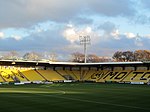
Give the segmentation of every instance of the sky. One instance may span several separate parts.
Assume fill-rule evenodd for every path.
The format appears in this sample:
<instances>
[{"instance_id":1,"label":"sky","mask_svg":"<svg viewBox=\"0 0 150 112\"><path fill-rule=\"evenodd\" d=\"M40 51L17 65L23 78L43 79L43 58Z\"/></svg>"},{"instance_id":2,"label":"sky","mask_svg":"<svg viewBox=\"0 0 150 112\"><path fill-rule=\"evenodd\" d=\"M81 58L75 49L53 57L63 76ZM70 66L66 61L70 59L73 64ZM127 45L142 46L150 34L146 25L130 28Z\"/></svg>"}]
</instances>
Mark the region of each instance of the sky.
<instances>
[{"instance_id":1,"label":"sky","mask_svg":"<svg viewBox=\"0 0 150 112\"><path fill-rule=\"evenodd\" d=\"M8 51L27 52L33 52L31 51L40 52L53 52L63 57L74 52L83 52L83 47L80 43L79 36L90 36L91 40L90 44L88 46L88 54L95 54L101 56L112 56L114 52L119 51L125 51L130 50L132 51L140 49L144 49L149 50L150 48L150 0L0 0L0 52Z\"/></svg>"}]
</instances>

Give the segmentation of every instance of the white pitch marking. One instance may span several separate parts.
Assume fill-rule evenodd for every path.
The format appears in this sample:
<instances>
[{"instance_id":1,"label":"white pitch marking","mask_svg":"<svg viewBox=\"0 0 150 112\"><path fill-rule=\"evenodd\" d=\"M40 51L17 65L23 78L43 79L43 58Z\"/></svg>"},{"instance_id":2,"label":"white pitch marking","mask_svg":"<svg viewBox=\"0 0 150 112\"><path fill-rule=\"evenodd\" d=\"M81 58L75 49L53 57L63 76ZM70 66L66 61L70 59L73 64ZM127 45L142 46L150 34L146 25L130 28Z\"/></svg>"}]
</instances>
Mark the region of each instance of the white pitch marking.
<instances>
[{"instance_id":1,"label":"white pitch marking","mask_svg":"<svg viewBox=\"0 0 150 112\"><path fill-rule=\"evenodd\" d=\"M97 101L86 100L86 99L70 98L70 97L62 97L62 96L57 96L57 95L44 95L44 94L38 94L38 95L42 95L42 96L50 96L50 97L62 98L62 99L75 100L75 101L81 101L81 102L89 102L89 103L95 103L96 104L112 105L112 106L117 106L117 107L126 107L127 108L141 109L141 110L150 110L149 108L142 108L143 107L129 106L130 105L112 104L112 103L106 103L106 102L97 102ZM37 94L36 94L37 95Z\"/></svg>"}]
</instances>

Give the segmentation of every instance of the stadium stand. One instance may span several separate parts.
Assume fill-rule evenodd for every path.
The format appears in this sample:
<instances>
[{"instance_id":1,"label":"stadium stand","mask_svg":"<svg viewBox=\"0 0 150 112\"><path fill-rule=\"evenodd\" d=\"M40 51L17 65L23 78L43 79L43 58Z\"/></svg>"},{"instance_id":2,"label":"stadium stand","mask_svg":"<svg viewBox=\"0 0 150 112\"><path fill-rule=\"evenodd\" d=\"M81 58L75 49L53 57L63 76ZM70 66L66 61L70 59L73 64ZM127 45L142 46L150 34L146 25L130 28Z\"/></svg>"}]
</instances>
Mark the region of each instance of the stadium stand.
<instances>
[{"instance_id":1,"label":"stadium stand","mask_svg":"<svg viewBox=\"0 0 150 112\"><path fill-rule=\"evenodd\" d=\"M76 71L74 74L73 70L65 70L65 71L69 76L70 74L70 78L71 77L75 80L79 80L79 75L78 77L76 73L75 75Z\"/></svg>"},{"instance_id":2,"label":"stadium stand","mask_svg":"<svg viewBox=\"0 0 150 112\"><path fill-rule=\"evenodd\" d=\"M14 82L14 77L10 70L6 69L0 69L0 73L1 77L2 78L4 82Z\"/></svg>"},{"instance_id":3,"label":"stadium stand","mask_svg":"<svg viewBox=\"0 0 150 112\"><path fill-rule=\"evenodd\" d=\"M4 81L1 75L0 76L0 82L4 82Z\"/></svg>"},{"instance_id":4,"label":"stadium stand","mask_svg":"<svg viewBox=\"0 0 150 112\"><path fill-rule=\"evenodd\" d=\"M99 71L95 70L88 70L86 74L84 75L83 79L89 81L95 81L97 76L96 74L99 74Z\"/></svg>"},{"instance_id":5,"label":"stadium stand","mask_svg":"<svg viewBox=\"0 0 150 112\"><path fill-rule=\"evenodd\" d=\"M19 70L19 73L23 73L21 74L24 75L26 78L27 79L30 81L43 81L45 79L43 77L34 70Z\"/></svg>"},{"instance_id":6,"label":"stadium stand","mask_svg":"<svg viewBox=\"0 0 150 112\"><path fill-rule=\"evenodd\" d=\"M79 70L72 70L73 75L77 76L76 77L76 80L81 80L81 71Z\"/></svg>"},{"instance_id":7,"label":"stadium stand","mask_svg":"<svg viewBox=\"0 0 150 112\"><path fill-rule=\"evenodd\" d=\"M20 70L15 69L10 71L13 73L11 74L14 74L18 79L20 81L24 82L25 81L29 81L23 74L18 71Z\"/></svg>"},{"instance_id":8,"label":"stadium stand","mask_svg":"<svg viewBox=\"0 0 150 112\"><path fill-rule=\"evenodd\" d=\"M19 69L14 69L8 68L10 69L1 68L0 71L0 82L6 82L29 81L54 81L73 80L79 80L86 81L105 82L123 82L127 83L132 82L141 82L148 83L150 78L150 70L112 70L114 71L108 70L80 70L82 71L76 70L49 70L51 69L46 70L42 69L38 70L30 69L23 69L17 70Z\"/></svg>"},{"instance_id":9,"label":"stadium stand","mask_svg":"<svg viewBox=\"0 0 150 112\"><path fill-rule=\"evenodd\" d=\"M147 83L149 81L150 75L150 71L140 70L136 70L138 71L133 71L122 81L127 82L142 82Z\"/></svg>"},{"instance_id":10,"label":"stadium stand","mask_svg":"<svg viewBox=\"0 0 150 112\"><path fill-rule=\"evenodd\" d=\"M71 75L64 70L62 70L60 69L55 71L59 74L62 74L60 75L66 79L64 80L75 80Z\"/></svg>"},{"instance_id":11,"label":"stadium stand","mask_svg":"<svg viewBox=\"0 0 150 112\"><path fill-rule=\"evenodd\" d=\"M99 76L97 80L97 82L107 82L105 81L112 82L122 82L122 80L131 72L126 70L122 71L118 70L120 71L116 70L118 71L114 70L116 71L109 71L105 70L107 71L101 71Z\"/></svg>"},{"instance_id":12,"label":"stadium stand","mask_svg":"<svg viewBox=\"0 0 150 112\"><path fill-rule=\"evenodd\" d=\"M48 81L58 81L65 80L65 78L63 77L55 71L53 70L36 70L44 77L46 77L44 78Z\"/></svg>"},{"instance_id":13,"label":"stadium stand","mask_svg":"<svg viewBox=\"0 0 150 112\"><path fill-rule=\"evenodd\" d=\"M122 66L117 66L116 63L104 65L104 66L100 68L99 66L101 66L99 64L95 66L89 64L87 67L85 66L82 67L83 64L76 66L70 67L73 65L67 65L66 67L66 63L64 66L61 64L56 66L58 67L52 66L48 67L50 66L44 67L45 63L42 63L42 66L37 67L37 61L34 66L23 66L22 68L22 63L21 61L21 65L16 66L0 66L0 82L24 82L45 81L62 82L67 80L78 81L91 81L104 83L105 82L125 83L141 83L141 82L146 84L150 82L150 68L149 64L144 65L143 66L141 62L136 65L138 63L129 63L129 65L124 65L121 63L120 65ZM30 63L25 62L25 65L27 65Z\"/></svg>"}]
</instances>

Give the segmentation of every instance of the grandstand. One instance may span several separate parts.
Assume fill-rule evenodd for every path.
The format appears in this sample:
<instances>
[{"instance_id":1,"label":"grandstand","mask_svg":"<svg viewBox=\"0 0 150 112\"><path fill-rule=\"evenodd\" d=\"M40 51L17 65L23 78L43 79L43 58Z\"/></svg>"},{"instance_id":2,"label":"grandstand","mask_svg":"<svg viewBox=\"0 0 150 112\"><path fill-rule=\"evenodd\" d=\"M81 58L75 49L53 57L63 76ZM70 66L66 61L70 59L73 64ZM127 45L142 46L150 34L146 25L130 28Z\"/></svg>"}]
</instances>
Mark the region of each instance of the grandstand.
<instances>
[{"instance_id":1,"label":"grandstand","mask_svg":"<svg viewBox=\"0 0 150 112\"><path fill-rule=\"evenodd\" d=\"M150 74L150 67L149 63L141 62L124 62L90 63L80 63L58 62L48 62L26 61L16 61L0 60L0 99L1 97L0 104L1 104L0 108L1 112L18 112L23 111L34 112L48 112L52 111L57 112L63 111L70 112L70 111L77 112L96 112L100 111L109 112L141 112L150 111L149 102L150 104L150 100L149 92L150 94L150 89L148 85L137 85L138 84L149 84ZM136 85L130 85L135 83Z\"/></svg>"},{"instance_id":2,"label":"grandstand","mask_svg":"<svg viewBox=\"0 0 150 112\"><path fill-rule=\"evenodd\" d=\"M85 81L98 82L105 83L103 82L122 83L141 84L145 84L149 83L150 75L150 64L145 62L117 62L97 63L79 63L59 62L47 62L27 61L15 61L1 60L0 63L0 81L1 83L6 82L29 82L27 83L36 82L47 82L45 81L54 82L63 82L68 80L73 81Z\"/></svg>"}]
</instances>

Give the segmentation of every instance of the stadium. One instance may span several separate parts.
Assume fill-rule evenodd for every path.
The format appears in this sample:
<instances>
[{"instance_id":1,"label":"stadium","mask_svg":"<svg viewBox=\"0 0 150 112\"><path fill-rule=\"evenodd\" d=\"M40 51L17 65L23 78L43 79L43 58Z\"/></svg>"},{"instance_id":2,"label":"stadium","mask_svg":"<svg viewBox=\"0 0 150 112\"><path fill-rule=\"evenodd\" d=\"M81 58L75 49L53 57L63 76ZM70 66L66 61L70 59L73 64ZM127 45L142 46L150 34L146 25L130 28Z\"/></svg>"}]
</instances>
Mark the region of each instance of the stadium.
<instances>
[{"instance_id":1,"label":"stadium","mask_svg":"<svg viewBox=\"0 0 150 112\"><path fill-rule=\"evenodd\" d=\"M84 111L82 112L105 111L107 112L112 111L124 112L135 111L142 112L150 110L149 105L149 96L150 90L149 85L150 73L149 68L150 64L147 62L117 62L95 63L83 63L61 62L51 62L23 61L19 61L1 60L0 63L1 66L0 71L0 83L1 81L0 90L0 104L1 104L0 108L2 112L11 111L11 112L22 111L36 111L40 112L45 111L56 111L54 112L63 111Z\"/></svg>"},{"instance_id":2,"label":"stadium","mask_svg":"<svg viewBox=\"0 0 150 112\"><path fill-rule=\"evenodd\" d=\"M0 84L0 112L149 112L150 110L150 28L150 0L0 0Z\"/></svg>"},{"instance_id":3,"label":"stadium","mask_svg":"<svg viewBox=\"0 0 150 112\"><path fill-rule=\"evenodd\" d=\"M149 83L150 75L149 69L150 64L147 62L115 62L95 63L83 63L63 62L53 62L23 61L16 61L2 60L0 61L1 65L1 70L0 74L1 78L0 80L1 84L6 83L12 83L16 84L33 83L56 82L99 82L104 83L108 82L117 83L141 84L147 84Z\"/></svg>"}]
</instances>

